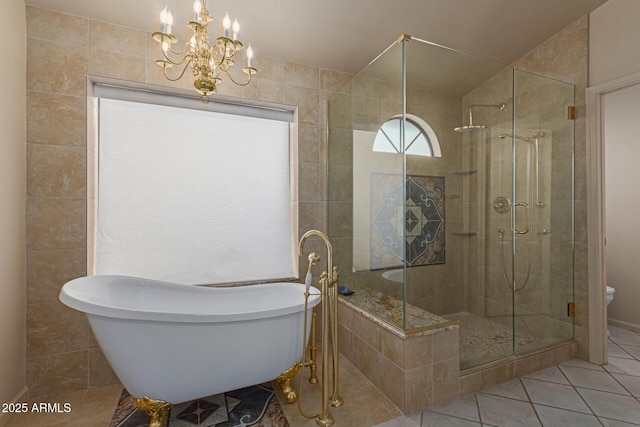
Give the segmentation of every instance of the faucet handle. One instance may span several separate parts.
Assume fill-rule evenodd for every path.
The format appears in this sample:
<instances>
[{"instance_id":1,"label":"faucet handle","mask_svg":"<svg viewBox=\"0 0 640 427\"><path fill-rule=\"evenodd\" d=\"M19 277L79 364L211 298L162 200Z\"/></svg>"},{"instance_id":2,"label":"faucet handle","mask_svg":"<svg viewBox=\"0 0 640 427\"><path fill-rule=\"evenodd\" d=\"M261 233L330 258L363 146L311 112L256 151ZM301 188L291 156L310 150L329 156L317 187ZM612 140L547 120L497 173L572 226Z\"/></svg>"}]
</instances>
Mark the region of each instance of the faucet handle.
<instances>
[{"instance_id":1,"label":"faucet handle","mask_svg":"<svg viewBox=\"0 0 640 427\"><path fill-rule=\"evenodd\" d=\"M316 265L319 262L320 258L315 252L311 252L308 256L309 264L309 269L310 269L312 265Z\"/></svg>"}]
</instances>

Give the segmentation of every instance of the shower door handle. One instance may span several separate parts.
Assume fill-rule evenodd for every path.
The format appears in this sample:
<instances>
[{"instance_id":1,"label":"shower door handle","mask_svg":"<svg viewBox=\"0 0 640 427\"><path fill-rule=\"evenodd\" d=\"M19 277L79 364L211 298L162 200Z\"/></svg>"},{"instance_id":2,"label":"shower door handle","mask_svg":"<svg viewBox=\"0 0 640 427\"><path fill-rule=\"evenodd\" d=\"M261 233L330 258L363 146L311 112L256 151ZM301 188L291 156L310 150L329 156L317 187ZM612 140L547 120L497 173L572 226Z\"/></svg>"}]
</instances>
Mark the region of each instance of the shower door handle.
<instances>
[{"instance_id":1,"label":"shower door handle","mask_svg":"<svg viewBox=\"0 0 640 427\"><path fill-rule=\"evenodd\" d=\"M513 204L512 225L512 229L515 234L527 234L529 231L529 207L528 203L524 202L516 202ZM517 229L517 221L516 216L518 207L524 207L525 211L525 228L521 230Z\"/></svg>"}]
</instances>

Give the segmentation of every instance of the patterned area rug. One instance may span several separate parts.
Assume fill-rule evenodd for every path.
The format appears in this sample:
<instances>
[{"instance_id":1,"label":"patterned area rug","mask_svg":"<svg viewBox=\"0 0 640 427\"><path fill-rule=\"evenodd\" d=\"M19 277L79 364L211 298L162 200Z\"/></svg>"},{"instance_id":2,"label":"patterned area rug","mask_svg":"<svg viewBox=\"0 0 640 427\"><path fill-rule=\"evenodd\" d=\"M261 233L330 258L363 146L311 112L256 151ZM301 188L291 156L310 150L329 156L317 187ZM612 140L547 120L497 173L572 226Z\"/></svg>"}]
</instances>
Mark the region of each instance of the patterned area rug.
<instances>
[{"instance_id":1,"label":"patterned area rug","mask_svg":"<svg viewBox=\"0 0 640 427\"><path fill-rule=\"evenodd\" d=\"M171 410L164 423L164 427L243 427L247 426L264 427L290 427L286 419L274 392L268 384L263 384L203 398L172 406ZM110 427L147 427L149 423L149 417L141 411L136 408L133 397L124 389L113 416Z\"/></svg>"}]
</instances>

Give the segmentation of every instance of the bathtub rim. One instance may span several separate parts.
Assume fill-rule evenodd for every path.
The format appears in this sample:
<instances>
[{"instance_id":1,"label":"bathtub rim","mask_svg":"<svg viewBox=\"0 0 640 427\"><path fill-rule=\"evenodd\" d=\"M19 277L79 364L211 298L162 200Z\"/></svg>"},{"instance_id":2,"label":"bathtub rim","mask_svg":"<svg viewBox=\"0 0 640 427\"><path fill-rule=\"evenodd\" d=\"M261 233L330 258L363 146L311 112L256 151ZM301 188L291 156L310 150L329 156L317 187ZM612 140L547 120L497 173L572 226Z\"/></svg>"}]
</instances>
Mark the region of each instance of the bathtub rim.
<instances>
[{"instance_id":1,"label":"bathtub rim","mask_svg":"<svg viewBox=\"0 0 640 427\"><path fill-rule=\"evenodd\" d=\"M223 287L179 284L171 282L121 275L97 275L93 276L84 276L69 281L63 285L58 298L62 303L71 308L89 315L120 319L144 321L184 323L214 323L248 321L288 315L304 311L304 302L302 298L294 303L281 307L233 313L197 313L182 311L168 311L133 309L108 305L103 301L90 301L86 294L82 296L74 293L78 286L87 286L85 282L99 280L94 286L109 286L110 280L128 280L150 282L166 287L175 288L177 292L189 292L194 291L214 294L216 291L229 292L235 286L227 286ZM305 286L296 282L272 282L263 284L243 285L238 287L247 288L262 286L271 287L281 286L288 288L299 287L300 295L303 296ZM320 291L312 286L307 308L311 309L321 302Z\"/></svg>"}]
</instances>

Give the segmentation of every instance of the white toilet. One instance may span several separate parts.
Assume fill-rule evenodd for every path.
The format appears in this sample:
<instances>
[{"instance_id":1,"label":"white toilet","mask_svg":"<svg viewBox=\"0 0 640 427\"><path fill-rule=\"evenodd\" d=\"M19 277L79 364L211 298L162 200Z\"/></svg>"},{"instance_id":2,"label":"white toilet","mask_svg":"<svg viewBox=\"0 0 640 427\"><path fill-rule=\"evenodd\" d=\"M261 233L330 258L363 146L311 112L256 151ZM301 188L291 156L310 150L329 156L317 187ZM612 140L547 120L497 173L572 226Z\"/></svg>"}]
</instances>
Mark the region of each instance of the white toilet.
<instances>
[{"instance_id":1,"label":"white toilet","mask_svg":"<svg viewBox=\"0 0 640 427\"><path fill-rule=\"evenodd\" d=\"M606 286L606 302L608 306L612 300L613 300L615 291L615 288L608 286Z\"/></svg>"},{"instance_id":2,"label":"white toilet","mask_svg":"<svg viewBox=\"0 0 640 427\"><path fill-rule=\"evenodd\" d=\"M615 289L615 288L608 286L606 286L606 302L607 306L610 304L614 297ZM608 330L607 331L607 337L610 334Z\"/></svg>"}]
</instances>

